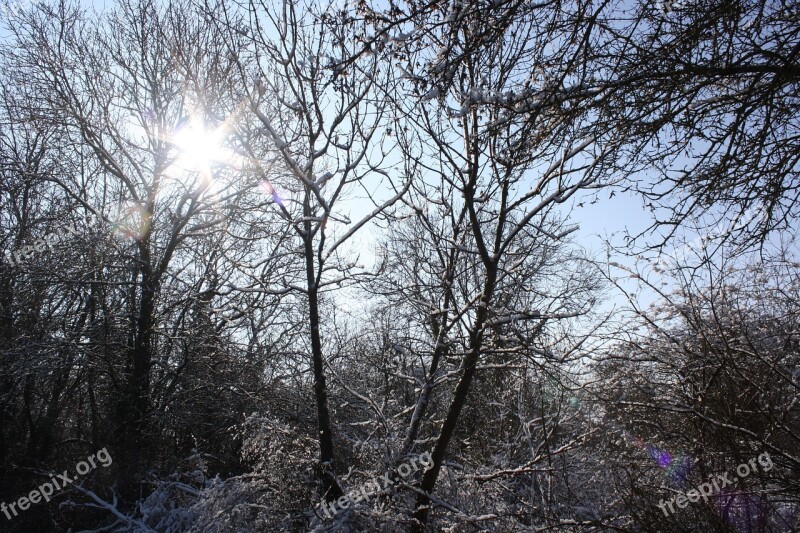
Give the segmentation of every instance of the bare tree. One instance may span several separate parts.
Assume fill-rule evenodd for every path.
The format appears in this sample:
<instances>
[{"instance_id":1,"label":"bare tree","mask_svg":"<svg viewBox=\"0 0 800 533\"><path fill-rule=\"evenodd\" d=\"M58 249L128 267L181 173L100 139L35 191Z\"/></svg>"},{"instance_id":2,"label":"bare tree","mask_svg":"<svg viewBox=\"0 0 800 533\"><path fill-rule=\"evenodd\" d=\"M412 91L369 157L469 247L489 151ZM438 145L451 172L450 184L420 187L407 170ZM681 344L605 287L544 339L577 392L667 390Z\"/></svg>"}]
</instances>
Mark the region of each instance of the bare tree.
<instances>
[{"instance_id":1,"label":"bare tree","mask_svg":"<svg viewBox=\"0 0 800 533\"><path fill-rule=\"evenodd\" d=\"M222 144L229 128L220 117L236 111L235 96L225 92L230 87L217 82L232 75L234 66L208 23L190 15L186 7L176 3L163 11L146 2L123 2L109 20L93 22L65 3L33 9L14 31L17 46L5 56L17 80L25 80L23 111L44 125L57 128L63 140L57 147L60 157L58 167L37 177L58 185L69 201L99 222L110 225L130 241L120 243L119 255L129 279L122 283L129 291L125 299L130 313L131 336L123 344L124 358L115 365L121 371L122 397L118 399L117 422L123 430L117 433L120 447L137 455L145 434L152 405L153 362L160 371L170 365L170 357L155 358L159 324L159 304L164 296L164 283L176 275L171 270L176 258L210 233L235 226L238 219L227 220L231 206L250 201L252 194L260 194L259 181L242 165L221 164L216 155L198 153L194 135L216 127ZM207 297L219 289L218 276L199 276L196 292L207 282ZM189 300L198 299L197 293L187 296ZM214 254L205 260L214 265Z\"/></svg>"},{"instance_id":2,"label":"bare tree","mask_svg":"<svg viewBox=\"0 0 800 533\"><path fill-rule=\"evenodd\" d=\"M585 108L568 105L571 89L563 84L582 46L553 50L547 44L561 36L562 27L539 24L535 10L513 19L513 23L500 29L504 38L483 42L480 38L496 20L477 10L452 15L453 6L440 6L433 20L454 17L453 23L425 28L420 40L406 44L405 34L389 35L401 74L405 81L408 95L402 107L409 122L397 125L407 161L414 162L421 171L410 205L423 231L434 237L436 266L432 278L442 280L437 289L442 300L425 312L434 322L439 336L429 372L446 352L442 345L456 323L463 328L458 381L432 451L433 467L424 474L414 516L420 529L426 526L430 499L481 362L488 354L494 338L502 346L508 333L503 327L524 328L532 337L518 339L522 346L534 351L542 323L584 315L592 307L586 282L569 281L569 303L555 295L550 301L514 297L518 286L526 286L522 272L536 272L571 231L553 211L578 191L607 186L613 145L600 145ZM415 438L435 374L430 372L413 414L404 452ZM538 62L554 61L554 79L533 77ZM541 350L538 356L558 358L553 351ZM444 53L460 59L451 64ZM421 288L415 298L425 301ZM578 32L573 25L566 32Z\"/></svg>"},{"instance_id":3,"label":"bare tree","mask_svg":"<svg viewBox=\"0 0 800 533\"><path fill-rule=\"evenodd\" d=\"M408 69L426 95L442 94L456 83L460 65L474 55L502 44L524 21L534 16L553 33L548 55L531 68L528 89L536 90L542 82L570 89L552 95L571 108L591 108L595 116L595 130L604 143L627 145L618 154L625 190L636 190L654 214L653 228L666 230L660 241L645 243L661 250L677 228L685 223L715 225L731 218L740 219L757 205L764 213L726 234L724 238L745 245L763 242L773 229L786 229L797 208L797 93L800 41L797 7L790 3L755 0L743 2L643 2L630 6L601 2L555 4L504 0L460 2L447 6L425 1L404 1L382 10L359 3L358 13L375 27L374 36L366 41L362 53L380 49L397 34L409 40L412 48L433 52L415 59ZM514 105L513 110L524 117L537 114L527 105ZM642 171L655 173L655 179L642 179Z\"/></svg>"},{"instance_id":4,"label":"bare tree","mask_svg":"<svg viewBox=\"0 0 800 533\"><path fill-rule=\"evenodd\" d=\"M789 220L798 213L798 103L795 97L800 83L800 36L798 7L792 3L752 0L740 2L688 2L667 14L646 2L635 9L636 23L616 36L617 53L604 59L604 67L618 72L619 82L604 103L601 119L629 141L632 152L639 152L643 166L653 170L657 178L635 181L629 185L642 193L658 215L655 224L671 235L678 225L709 214L712 225L732 216L738 218L759 205L764 215L739 225L724 239L740 243L762 243L772 229L790 227Z\"/></svg>"},{"instance_id":5,"label":"bare tree","mask_svg":"<svg viewBox=\"0 0 800 533\"><path fill-rule=\"evenodd\" d=\"M645 309L634 304L638 317L626 323L641 326L628 328L628 338L617 343L597 365L598 382L593 388L609 431L607 449L601 453L617 458L620 494L637 502L630 506L638 523L653 524L670 521L675 529L703 523L707 529L725 530L734 523L745 529L789 530L796 527L797 491L796 485L798 425L797 394L797 263L790 254L780 253L746 265L725 262L722 266L705 265L702 276L689 269L681 269L676 289L666 292L654 284L649 287L660 296L655 305ZM715 474L724 474L766 452L773 467L758 470L737 484L737 493L716 492L710 502L677 514L663 512L657 507L682 487L699 484Z\"/></svg>"},{"instance_id":6,"label":"bare tree","mask_svg":"<svg viewBox=\"0 0 800 533\"><path fill-rule=\"evenodd\" d=\"M343 494L333 470L334 454L333 425L328 407L324 345L321 333L320 297L326 292L365 278L371 273L352 258L352 236L381 217L407 190L410 180L392 169L388 155L393 143L387 136L387 122L391 117L383 93L394 81L376 56L364 56L344 70L339 65L340 58L351 57L359 27L345 23L335 25L314 12L302 11L292 4L277 7L263 1L249 5L249 25L243 26L235 11L222 20L230 44L244 34L248 36L247 47L237 52L239 70L237 82L248 91L247 108L260 127L260 134L248 139L249 150L266 143L281 160L281 169L289 176L269 186L296 239L299 271L296 284L288 280L262 279L250 288L271 293L300 293L306 300L308 308L307 320L319 436L321 489L325 499L336 499Z\"/></svg>"}]
</instances>

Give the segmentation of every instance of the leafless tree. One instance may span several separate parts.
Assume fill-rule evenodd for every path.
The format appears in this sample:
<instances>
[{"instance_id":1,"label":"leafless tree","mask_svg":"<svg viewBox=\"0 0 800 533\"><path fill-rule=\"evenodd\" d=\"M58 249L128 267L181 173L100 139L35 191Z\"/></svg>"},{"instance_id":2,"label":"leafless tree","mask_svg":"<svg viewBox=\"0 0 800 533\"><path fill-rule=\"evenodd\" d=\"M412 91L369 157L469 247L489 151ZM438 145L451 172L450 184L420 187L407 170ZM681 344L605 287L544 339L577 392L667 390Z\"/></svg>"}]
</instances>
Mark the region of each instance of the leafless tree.
<instances>
[{"instance_id":1,"label":"leafless tree","mask_svg":"<svg viewBox=\"0 0 800 533\"><path fill-rule=\"evenodd\" d=\"M407 98L400 104L408 121L397 124L406 162L421 169L408 203L411 217L419 220L419 232L431 241L433 260L430 276L440 300L430 300L429 288L416 281L405 292L421 305L436 337L434 351L402 452L407 452L416 438L440 361L446 354L459 360L459 377L432 451L434 465L422 478L415 516L419 528L425 526L430 499L481 362L503 344L517 342L535 354L537 334L545 322L581 316L591 310L590 290L577 269L574 280L568 282L569 302L554 294L552 300L524 297L530 289L525 275L544 275L548 258L572 230L555 215L555 208L579 191L609 185L609 160L614 148L599 144L586 109L565 104L571 91L560 82L571 62L563 61L568 50L578 55L581 48L560 50L553 55L547 46L562 29L539 24L533 12L514 18L503 37L472 47L495 21L474 10L451 24L426 26L420 41L409 40L400 27L386 37L398 70L405 81ZM551 59L556 65L555 80L531 78L537 63ZM438 20L447 19L453 6L438 6ZM449 344L454 328L459 328L460 348ZM560 357L540 348L539 357ZM414 275L427 277L425 266ZM522 337L513 341L515 330ZM459 61L449 62L454 53Z\"/></svg>"},{"instance_id":2,"label":"leafless tree","mask_svg":"<svg viewBox=\"0 0 800 533\"><path fill-rule=\"evenodd\" d=\"M359 264L351 242L358 231L382 217L408 189L410 179L394 169L388 155L394 142L387 135L390 113L383 92L394 83L392 73L383 67L376 56L364 56L344 70L338 65L340 59L352 55L358 28L350 24L335 24L312 11L299 10L294 4L275 6L265 1L247 5L248 25L243 26L238 14L219 7L228 15L220 21L232 44L246 34L246 46L237 51L237 83L247 91L246 107L260 127L259 135L248 139L248 149L267 144L280 159L285 178L269 186L294 236L300 275L293 284L287 279L262 279L250 288L271 293L298 293L306 300L311 366L313 370L320 452L320 473L324 497L332 500L343 495L332 469L335 457L332 421L328 407L324 345L321 333L320 295L370 276L369 268Z\"/></svg>"},{"instance_id":3,"label":"leafless tree","mask_svg":"<svg viewBox=\"0 0 800 533\"><path fill-rule=\"evenodd\" d=\"M735 494L727 490L715 495L709 503L683 513L670 514L668 520L675 529L704 523L707 529L724 530L734 525L741 529L787 531L796 527L798 458L796 453L798 436L797 380L797 263L790 253L782 252L745 265L729 260L718 266L708 262L700 274L694 269L679 269L674 290L667 291L640 278L659 297L654 306L642 307L633 299L634 318L627 318L627 335L599 360L593 395L599 400L598 410L610 430L604 455L615 458L620 494L637 503L627 503L638 523L663 523L665 517L656 505L673 497L678 487L696 485L717 474L724 474L766 452L775 466L756 471L746 481L740 480Z\"/></svg>"},{"instance_id":4,"label":"leafless tree","mask_svg":"<svg viewBox=\"0 0 800 533\"><path fill-rule=\"evenodd\" d=\"M173 358L168 349L159 352L155 346L170 347L169 334L159 335L160 317L172 305L187 309L197 302L207 303L224 292L225 276L209 271L223 268L222 263L236 260L229 235L243 230L250 240L239 239L238 260L253 252L252 239L271 236L267 229L251 230L265 223L247 219L247 212L263 193L245 158L237 155L234 142L229 143L232 162L214 160L215 154L201 154L179 136L185 131L217 128L222 143L232 127L223 119L237 111L237 95L229 93L230 85L220 83L235 71L211 25L195 17L180 3L162 11L149 2L123 2L109 20L94 21L66 3L34 8L14 31L15 47L7 51L6 60L22 92L19 112L58 132L61 140L48 146L59 158L48 171L37 173L36 179L57 185L69 203L93 218L102 233L115 230L125 238L115 243L118 265L94 264L94 282L110 286L98 272L111 267L124 274L115 283L129 291L123 299L131 329L129 338L116 342L115 382L121 390L116 416L121 447L134 452L142 445L153 403L153 378L161 391L173 391L187 358ZM192 279L179 279L191 249L208 241L208 257L199 257L209 270L192 273ZM208 161L186 160L207 155ZM178 315L174 328L185 325Z\"/></svg>"}]
</instances>

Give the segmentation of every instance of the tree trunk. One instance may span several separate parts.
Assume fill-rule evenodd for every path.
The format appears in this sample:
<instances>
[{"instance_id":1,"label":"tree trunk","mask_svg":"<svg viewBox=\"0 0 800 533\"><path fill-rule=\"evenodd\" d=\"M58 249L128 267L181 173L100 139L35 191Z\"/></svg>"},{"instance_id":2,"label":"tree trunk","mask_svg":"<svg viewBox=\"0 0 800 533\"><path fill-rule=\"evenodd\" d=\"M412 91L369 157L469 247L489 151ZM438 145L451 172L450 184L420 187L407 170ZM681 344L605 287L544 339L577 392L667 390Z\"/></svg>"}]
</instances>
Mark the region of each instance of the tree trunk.
<instances>
[{"instance_id":1,"label":"tree trunk","mask_svg":"<svg viewBox=\"0 0 800 533\"><path fill-rule=\"evenodd\" d=\"M143 459L148 457L146 437L150 398L150 372L152 360L152 339L156 301L159 288L159 280L152 268L149 247L149 234L139 242L140 257L141 295L138 307L130 363L130 370L119 410L121 427L116 445L121 457L120 464L121 492L128 497L138 497L138 478L144 470Z\"/></svg>"},{"instance_id":2,"label":"tree trunk","mask_svg":"<svg viewBox=\"0 0 800 533\"><path fill-rule=\"evenodd\" d=\"M488 316L489 304L493 295L497 272L496 267L487 265L486 281L476 317L476 321L470 336L470 349L465 359L464 370L461 378L455 389L454 396L431 456L433 465L423 476L420 488L426 494L417 496L416 507L413 517L416 521L412 530L424 533L428 519L430 499L427 495L432 493L434 488L450 441L457 427L459 417L466 400L476 369L483 340L483 329Z\"/></svg>"},{"instance_id":3,"label":"tree trunk","mask_svg":"<svg viewBox=\"0 0 800 533\"><path fill-rule=\"evenodd\" d=\"M311 216L308 200L305 201L304 210L307 219L304 224L304 250L305 258L309 308L309 317L314 377L314 389L317 408L317 414L320 454L319 474L321 481L321 491L326 501L332 501L342 496L343 492L336 481L333 468L334 455L332 430L327 398L327 388L324 370L324 363L320 327L318 292L318 282L314 262L314 256L313 235L311 229L311 223L307 220Z\"/></svg>"}]
</instances>

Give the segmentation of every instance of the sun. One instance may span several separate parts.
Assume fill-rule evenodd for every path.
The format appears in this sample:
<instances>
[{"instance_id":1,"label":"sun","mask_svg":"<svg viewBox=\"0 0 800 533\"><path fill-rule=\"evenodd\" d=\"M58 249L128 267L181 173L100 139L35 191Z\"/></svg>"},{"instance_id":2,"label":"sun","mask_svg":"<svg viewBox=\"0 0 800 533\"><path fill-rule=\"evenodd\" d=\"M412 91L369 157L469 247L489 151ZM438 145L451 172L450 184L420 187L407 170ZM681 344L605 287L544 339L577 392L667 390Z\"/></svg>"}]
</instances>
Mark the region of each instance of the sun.
<instances>
[{"instance_id":1,"label":"sun","mask_svg":"<svg viewBox=\"0 0 800 533\"><path fill-rule=\"evenodd\" d=\"M212 164L221 162L227 157L223 145L225 133L222 128L208 129L200 122L191 122L176 131L171 140L180 153L176 164L187 171L209 171Z\"/></svg>"},{"instance_id":2,"label":"sun","mask_svg":"<svg viewBox=\"0 0 800 533\"><path fill-rule=\"evenodd\" d=\"M201 185L205 194L218 194L227 188L223 178L224 173L223 168L234 164L236 159L234 152L226 146L227 127L226 122L215 128L209 128L200 119L190 119L178 127L168 139L177 152L175 158L167 171L169 176L176 179L184 180L191 175L199 176Z\"/></svg>"}]
</instances>

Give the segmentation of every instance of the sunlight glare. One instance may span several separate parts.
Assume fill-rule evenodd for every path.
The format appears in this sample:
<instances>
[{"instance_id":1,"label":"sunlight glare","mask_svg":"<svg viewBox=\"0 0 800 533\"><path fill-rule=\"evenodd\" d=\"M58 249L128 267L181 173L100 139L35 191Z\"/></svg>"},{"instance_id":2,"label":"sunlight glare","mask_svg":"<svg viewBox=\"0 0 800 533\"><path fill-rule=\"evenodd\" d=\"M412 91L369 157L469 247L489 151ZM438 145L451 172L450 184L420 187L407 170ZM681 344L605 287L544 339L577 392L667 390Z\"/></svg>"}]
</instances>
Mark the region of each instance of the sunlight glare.
<instances>
[{"instance_id":1,"label":"sunlight glare","mask_svg":"<svg viewBox=\"0 0 800 533\"><path fill-rule=\"evenodd\" d=\"M212 163L223 161L225 155L222 146L224 134L221 128L214 130L208 130L201 124L192 123L176 132L172 140L174 144L180 151L179 165L186 170L194 170L207 171Z\"/></svg>"}]
</instances>

